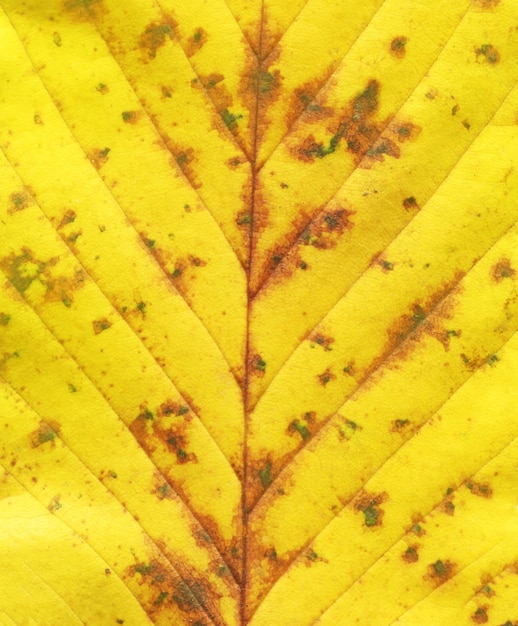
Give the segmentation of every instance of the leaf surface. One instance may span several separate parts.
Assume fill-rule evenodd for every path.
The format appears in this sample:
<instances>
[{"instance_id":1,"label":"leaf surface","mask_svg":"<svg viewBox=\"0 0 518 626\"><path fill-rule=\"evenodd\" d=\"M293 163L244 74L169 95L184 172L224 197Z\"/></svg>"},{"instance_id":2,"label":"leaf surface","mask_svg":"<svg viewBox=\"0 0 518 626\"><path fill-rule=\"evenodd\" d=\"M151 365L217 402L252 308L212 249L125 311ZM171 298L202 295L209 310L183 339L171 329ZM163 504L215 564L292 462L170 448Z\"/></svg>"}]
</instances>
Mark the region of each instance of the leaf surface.
<instances>
[{"instance_id":1,"label":"leaf surface","mask_svg":"<svg viewBox=\"0 0 518 626\"><path fill-rule=\"evenodd\" d=\"M513 0L331 2L327 0L276 1L68 0L0 0L0 134L0 428L0 528L5 567L0 574L0 624L177 624L243 626L518 624L517 462L518 279L518 7Z\"/></svg>"}]
</instances>

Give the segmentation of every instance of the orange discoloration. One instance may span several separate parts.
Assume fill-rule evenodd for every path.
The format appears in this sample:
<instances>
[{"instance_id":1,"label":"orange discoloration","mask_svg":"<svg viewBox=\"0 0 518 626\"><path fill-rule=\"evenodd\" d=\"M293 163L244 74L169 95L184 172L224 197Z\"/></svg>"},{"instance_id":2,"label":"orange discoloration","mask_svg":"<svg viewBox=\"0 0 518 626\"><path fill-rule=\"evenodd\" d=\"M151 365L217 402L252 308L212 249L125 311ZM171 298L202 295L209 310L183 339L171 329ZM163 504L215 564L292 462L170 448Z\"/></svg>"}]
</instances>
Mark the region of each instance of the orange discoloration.
<instances>
[{"instance_id":1,"label":"orange discoloration","mask_svg":"<svg viewBox=\"0 0 518 626\"><path fill-rule=\"evenodd\" d=\"M309 81L294 90L292 94L288 111L285 121L286 126L289 130L298 119L304 114L304 119L309 121L325 119L334 113L331 109L320 104L317 100L317 96L335 69L334 65L330 65L321 77Z\"/></svg>"},{"instance_id":2,"label":"orange discoloration","mask_svg":"<svg viewBox=\"0 0 518 626\"><path fill-rule=\"evenodd\" d=\"M238 113L234 115L234 101L231 93L224 82L226 78L221 74L217 73L213 73L205 76L200 76L191 81L193 88L205 90L208 96L214 104L213 127L223 134L230 132L238 139L239 133L239 127L238 122L242 116Z\"/></svg>"},{"instance_id":3,"label":"orange discoloration","mask_svg":"<svg viewBox=\"0 0 518 626\"><path fill-rule=\"evenodd\" d=\"M304 443L310 439L312 435L311 428L315 421L316 413L312 411L303 414L301 420L297 419L292 421L289 425L287 430L289 434L297 434L301 438Z\"/></svg>"},{"instance_id":4,"label":"orange discoloration","mask_svg":"<svg viewBox=\"0 0 518 626\"><path fill-rule=\"evenodd\" d=\"M135 125L137 123L140 116L140 112L138 111L123 111L121 115L124 122L124 123L129 124Z\"/></svg>"},{"instance_id":5,"label":"orange discoloration","mask_svg":"<svg viewBox=\"0 0 518 626\"><path fill-rule=\"evenodd\" d=\"M439 559L433 563L428 565L428 572L423 578L431 582L435 588L440 586L449 579L453 577L457 568L456 564L448 560L443 560Z\"/></svg>"},{"instance_id":6,"label":"orange discoloration","mask_svg":"<svg viewBox=\"0 0 518 626\"><path fill-rule=\"evenodd\" d=\"M73 299L73 293L84 285L86 277L82 269L78 268L72 276L55 276L53 268L58 264L59 258L55 257L44 261L37 259L28 248L23 248L20 254L14 253L0 260L0 266L4 271L10 281L20 294L24 294L30 287L35 280L46 287L44 299L48 302L61 301L67 307L71 306Z\"/></svg>"},{"instance_id":7,"label":"orange discoloration","mask_svg":"<svg viewBox=\"0 0 518 626\"><path fill-rule=\"evenodd\" d=\"M168 146L174 156L175 163L181 170L193 188L198 190L203 184L198 180L196 171L195 171L194 167L197 161L193 148L183 148L169 141Z\"/></svg>"},{"instance_id":8,"label":"orange discoloration","mask_svg":"<svg viewBox=\"0 0 518 626\"><path fill-rule=\"evenodd\" d=\"M418 301L411 306L410 312L402 315L387 329L388 340L385 347L364 374L364 378L368 378L372 372L389 358L392 354L397 352L396 358L405 358L416 345L424 333L432 336L442 343L449 340L447 333L442 327L444 320L450 318L452 313L453 301L449 294L460 291L459 283L466 272L458 271L453 279L446 283L422 302Z\"/></svg>"},{"instance_id":9,"label":"orange discoloration","mask_svg":"<svg viewBox=\"0 0 518 626\"><path fill-rule=\"evenodd\" d=\"M228 160L227 163L228 167L232 170L236 170L239 166L246 163L247 162L245 158L243 157L236 156Z\"/></svg>"},{"instance_id":10,"label":"orange discoloration","mask_svg":"<svg viewBox=\"0 0 518 626\"><path fill-rule=\"evenodd\" d=\"M10 204L8 208L8 212L12 213L26 209L31 203L31 197L27 190L23 189L23 190L11 193L9 199Z\"/></svg>"},{"instance_id":11,"label":"orange discoloration","mask_svg":"<svg viewBox=\"0 0 518 626\"><path fill-rule=\"evenodd\" d=\"M410 563L414 563L419 560L419 556L418 552L419 544L412 544L402 553L401 557L405 562Z\"/></svg>"},{"instance_id":12,"label":"orange discoloration","mask_svg":"<svg viewBox=\"0 0 518 626\"><path fill-rule=\"evenodd\" d=\"M258 460L250 459L247 471L247 481L245 493L246 497L246 506L247 510L251 510L255 504L263 494L270 487L277 475L279 470L279 462L271 458L270 454L265 452L264 456Z\"/></svg>"},{"instance_id":13,"label":"orange discoloration","mask_svg":"<svg viewBox=\"0 0 518 626\"><path fill-rule=\"evenodd\" d=\"M279 70L273 67L280 53L279 48L266 58L252 54L247 55L245 66L241 78L239 91L240 101L243 102L250 114L249 129L251 133L250 140L250 145L254 154L251 156L252 162L256 157L265 131L273 121L268 115L268 109L279 97L283 78ZM263 29L267 29L267 25L263 23Z\"/></svg>"},{"instance_id":14,"label":"orange discoloration","mask_svg":"<svg viewBox=\"0 0 518 626\"><path fill-rule=\"evenodd\" d=\"M143 52L143 59L148 62L156 57L157 51L166 44L167 40L172 40L174 37L174 31L172 23L169 21L164 21L160 22L153 22L149 24L141 35L139 41L139 46Z\"/></svg>"},{"instance_id":15,"label":"orange discoloration","mask_svg":"<svg viewBox=\"0 0 518 626\"><path fill-rule=\"evenodd\" d=\"M478 483L469 479L466 483L466 486L470 491L473 495L484 498L488 499L492 497L493 493L492 489L488 483Z\"/></svg>"},{"instance_id":16,"label":"orange discoloration","mask_svg":"<svg viewBox=\"0 0 518 626\"><path fill-rule=\"evenodd\" d=\"M332 345L335 341L333 337L326 336L320 333L317 333L310 338L310 341L322 347L326 351L332 351Z\"/></svg>"},{"instance_id":17,"label":"orange discoloration","mask_svg":"<svg viewBox=\"0 0 518 626\"><path fill-rule=\"evenodd\" d=\"M90 16L90 12L102 6L102 0L66 0L63 5L64 11L69 13L74 16L77 20L82 21L88 20Z\"/></svg>"},{"instance_id":18,"label":"orange discoloration","mask_svg":"<svg viewBox=\"0 0 518 626\"><path fill-rule=\"evenodd\" d=\"M494 46L490 44L484 44L478 48L475 48L476 57L478 62L486 62L492 65L497 64L500 60L500 54Z\"/></svg>"},{"instance_id":19,"label":"orange discoloration","mask_svg":"<svg viewBox=\"0 0 518 626\"><path fill-rule=\"evenodd\" d=\"M393 56L400 59L405 57L406 51L406 45L408 41L407 37L402 36L398 36L393 39L390 44L390 51Z\"/></svg>"},{"instance_id":20,"label":"orange discoloration","mask_svg":"<svg viewBox=\"0 0 518 626\"><path fill-rule=\"evenodd\" d=\"M407 434L413 430L413 425L411 421L407 419L397 419L392 421L390 431L392 432L403 433Z\"/></svg>"},{"instance_id":21,"label":"orange discoloration","mask_svg":"<svg viewBox=\"0 0 518 626\"><path fill-rule=\"evenodd\" d=\"M340 144L344 145L346 150L354 155L356 164L359 164L363 157L374 145L381 133L382 127L373 120L379 104L379 96L380 86L378 81L370 80L364 90L350 102L335 129L330 131L332 135L327 146L315 141L312 135L306 138L303 143L293 148L292 152L296 159L306 162L312 162L333 153L338 149Z\"/></svg>"},{"instance_id":22,"label":"orange discoloration","mask_svg":"<svg viewBox=\"0 0 518 626\"><path fill-rule=\"evenodd\" d=\"M310 245L316 248L325 249L329 249L336 246L341 235L347 230L351 230L354 225L351 219L355 212L351 210L341 209L337 210L321 213L308 225L300 236L299 240L302 245Z\"/></svg>"},{"instance_id":23,"label":"orange discoloration","mask_svg":"<svg viewBox=\"0 0 518 626\"><path fill-rule=\"evenodd\" d=\"M74 222L77 216L75 212L75 211L68 209L64 214L62 218L57 227L58 231L64 227L69 224Z\"/></svg>"},{"instance_id":24,"label":"orange discoloration","mask_svg":"<svg viewBox=\"0 0 518 626\"><path fill-rule=\"evenodd\" d=\"M154 621L158 619L175 619L174 615L178 609L183 613L189 614L190 622L197 618L203 619L207 613L213 613L206 583L200 576L193 573L186 575L180 575L163 559L154 558L148 562L140 562L130 567L126 575L130 578L136 578L141 589L141 594L146 596L147 602L143 605L150 618ZM177 569L186 570L186 564L182 563ZM221 619L214 622L221 623ZM141 603L144 598L140 598Z\"/></svg>"},{"instance_id":25,"label":"orange discoloration","mask_svg":"<svg viewBox=\"0 0 518 626\"><path fill-rule=\"evenodd\" d=\"M112 324L108 319L104 318L100 319L92 322L93 329L96 336L105 330L109 329L112 325Z\"/></svg>"},{"instance_id":26,"label":"orange discoloration","mask_svg":"<svg viewBox=\"0 0 518 626\"><path fill-rule=\"evenodd\" d=\"M503 257L492 269L491 274L496 283L500 283L503 279L509 278L513 279L516 275L516 270L512 267L509 259Z\"/></svg>"},{"instance_id":27,"label":"orange discoloration","mask_svg":"<svg viewBox=\"0 0 518 626\"><path fill-rule=\"evenodd\" d=\"M472 3L473 7L478 8L484 10L491 10L495 8L499 5L500 1L501 0L472 0Z\"/></svg>"},{"instance_id":28,"label":"orange discoloration","mask_svg":"<svg viewBox=\"0 0 518 626\"><path fill-rule=\"evenodd\" d=\"M197 462L196 454L188 451L188 440L187 433L188 425L193 419L188 405L168 400L156 410L156 420L152 411L144 409L133 423L130 428L144 448L150 451L155 451L161 443L163 449L175 454L177 464L184 464L190 462Z\"/></svg>"},{"instance_id":29,"label":"orange discoloration","mask_svg":"<svg viewBox=\"0 0 518 626\"><path fill-rule=\"evenodd\" d=\"M98 171L104 164L106 164L109 158L110 148L106 147L101 149L95 149L89 152L87 155L90 161Z\"/></svg>"},{"instance_id":30,"label":"orange discoloration","mask_svg":"<svg viewBox=\"0 0 518 626\"><path fill-rule=\"evenodd\" d=\"M247 367L248 371L252 374L259 377L263 377L266 370L267 364L258 353L250 355L248 360Z\"/></svg>"},{"instance_id":31,"label":"orange discoloration","mask_svg":"<svg viewBox=\"0 0 518 626\"><path fill-rule=\"evenodd\" d=\"M411 196L406 198L405 198L402 203L404 208L408 211L413 210L419 210L420 208L415 198L416 197Z\"/></svg>"},{"instance_id":32,"label":"orange discoloration","mask_svg":"<svg viewBox=\"0 0 518 626\"><path fill-rule=\"evenodd\" d=\"M484 624L489 621L488 610L489 607L486 605L478 608L471 616L471 620L476 624Z\"/></svg>"},{"instance_id":33,"label":"orange discoloration","mask_svg":"<svg viewBox=\"0 0 518 626\"><path fill-rule=\"evenodd\" d=\"M35 448L49 442L53 448L55 445L55 438L59 436L61 428L61 425L57 422L52 420L46 421L41 420L38 428L29 435L31 446Z\"/></svg>"},{"instance_id":34,"label":"orange discoloration","mask_svg":"<svg viewBox=\"0 0 518 626\"><path fill-rule=\"evenodd\" d=\"M330 382L336 379L336 375L332 373L330 369L328 367L324 372L318 375L317 378L319 382L322 386L325 386Z\"/></svg>"},{"instance_id":35,"label":"orange discoloration","mask_svg":"<svg viewBox=\"0 0 518 626\"><path fill-rule=\"evenodd\" d=\"M385 512L379 506L388 499L388 494L384 492L375 495L362 491L354 502L354 512L363 512L364 518L363 523L365 527L372 528L377 527L382 525L382 520Z\"/></svg>"},{"instance_id":36,"label":"orange discoloration","mask_svg":"<svg viewBox=\"0 0 518 626\"><path fill-rule=\"evenodd\" d=\"M188 40L185 50L186 56L190 57L197 53L204 45L207 41L208 37L206 31L202 27L198 27L193 34Z\"/></svg>"},{"instance_id":37,"label":"orange discoloration","mask_svg":"<svg viewBox=\"0 0 518 626\"><path fill-rule=\"evenodd\" d=\"M444 513L452 517L455 513L455 505L453 502L453 495L448 495L443 501L439 507L439 511L440 510Z\"/></svg>"},{"instance_id":38,"label":"orange discoloration","mask_svg":"<svg viewBox=\"0 0 518 626\"><path fill-rule=\"evenodd\" d=\"M395 137L398 142L402 143L413 140L419 135L422 129L421 127L411 122L405 122L403 123L397 123L393 124L388 128L388 132Z\"/></svg>"}]
</instances>

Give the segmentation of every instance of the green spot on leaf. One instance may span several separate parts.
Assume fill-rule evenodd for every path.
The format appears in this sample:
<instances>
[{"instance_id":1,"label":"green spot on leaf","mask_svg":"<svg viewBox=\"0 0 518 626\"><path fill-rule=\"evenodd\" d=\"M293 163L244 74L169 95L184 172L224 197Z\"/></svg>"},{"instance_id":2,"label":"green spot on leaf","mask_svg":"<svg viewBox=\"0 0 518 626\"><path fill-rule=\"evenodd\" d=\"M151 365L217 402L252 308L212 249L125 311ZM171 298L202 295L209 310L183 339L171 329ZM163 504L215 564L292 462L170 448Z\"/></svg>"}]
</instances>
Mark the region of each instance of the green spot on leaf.
<instances>
[{"instance_id":1,"label":"green spot on leaf","mask_svg":"<svg viewBox=\"0 0 518 626\"><path fill-rule=\"evenodd\" d=\"M264 468L260 469L258 473L261 484L264 489L268 488L272 482L272 478L271 473L272 469L272 465L270 461L267 461Z\"/></svg>"}]
</instances>

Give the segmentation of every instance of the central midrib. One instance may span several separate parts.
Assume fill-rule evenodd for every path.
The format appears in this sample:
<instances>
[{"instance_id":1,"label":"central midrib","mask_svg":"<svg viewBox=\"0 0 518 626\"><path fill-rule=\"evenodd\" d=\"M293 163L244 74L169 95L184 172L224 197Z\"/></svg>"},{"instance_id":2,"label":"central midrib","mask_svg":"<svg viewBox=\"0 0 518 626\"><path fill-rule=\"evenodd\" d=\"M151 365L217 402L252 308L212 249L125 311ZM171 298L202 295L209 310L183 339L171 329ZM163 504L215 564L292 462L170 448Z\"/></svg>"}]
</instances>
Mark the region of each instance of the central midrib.
<instances>
[{"instance_id":1,"label":"central midrib","mask_svg":"<svg viewBox=\"0 0 518 626\"><path fill-rule=\"evenodd\" d=\"M254 246L254 222L255 214L257 175L260 169L257 165L258 145L259 89L259 79L264 61L263 52L264 0L261 0L261 6L258 43L256 57L254 88L254 108L252 112L251 184L248 238L248 259L246 268L247 288L246 338L244 359L245 373L243 385L243 416L244 420L243 461L243 472L241 494L242 534L241 543L241 575L240 598L240 626L246 626L248 618L247 602L248 594L248 516L246 492L248 481L248 424L251 405L249 391L249 383L251 363L251 339L250 335L252 300L250 285L252 270Z\"/></svg>"}]
</instances>

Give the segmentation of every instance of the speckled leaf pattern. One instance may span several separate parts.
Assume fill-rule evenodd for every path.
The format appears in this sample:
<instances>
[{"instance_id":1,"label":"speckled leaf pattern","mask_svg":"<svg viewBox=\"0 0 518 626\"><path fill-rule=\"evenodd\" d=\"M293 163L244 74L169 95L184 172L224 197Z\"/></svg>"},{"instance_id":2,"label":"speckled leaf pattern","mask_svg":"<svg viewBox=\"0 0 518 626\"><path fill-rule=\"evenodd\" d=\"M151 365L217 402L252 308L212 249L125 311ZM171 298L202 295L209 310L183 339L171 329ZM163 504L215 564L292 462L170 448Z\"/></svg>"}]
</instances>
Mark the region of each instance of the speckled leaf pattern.
<instances>
[{"instance_id":1,"label":"speckled leaf pattern","mask_svg":"<svg viewBox=\"0 0 518 626\"><path fill-rule=\"evenodd\" d=\"M257 626L425 626L518 626L518 7L516 0L188 0L0 0L0 622L0 626L126 625Z\"/></svg>"}]
</instances>

